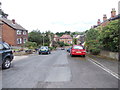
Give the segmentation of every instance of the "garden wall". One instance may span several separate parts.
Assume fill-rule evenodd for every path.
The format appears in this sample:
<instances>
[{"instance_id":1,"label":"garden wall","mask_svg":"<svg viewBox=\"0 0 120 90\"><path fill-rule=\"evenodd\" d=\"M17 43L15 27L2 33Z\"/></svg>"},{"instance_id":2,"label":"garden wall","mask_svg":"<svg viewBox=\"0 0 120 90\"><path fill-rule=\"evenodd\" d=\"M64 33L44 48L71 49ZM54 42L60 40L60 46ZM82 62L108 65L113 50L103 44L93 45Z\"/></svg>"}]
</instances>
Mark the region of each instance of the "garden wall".
<instances>
[{"instance_id":1,"label":"garden wall","mask_svg":"<svg viewBox=\"0 0 120 90\"><path fill-rule=\"evenodd\" d=\"M119 53L115 52L106 51L102 50L100 53L101 56L103 56L114 59L119 60Z\"/></svg>"}]
</instances>

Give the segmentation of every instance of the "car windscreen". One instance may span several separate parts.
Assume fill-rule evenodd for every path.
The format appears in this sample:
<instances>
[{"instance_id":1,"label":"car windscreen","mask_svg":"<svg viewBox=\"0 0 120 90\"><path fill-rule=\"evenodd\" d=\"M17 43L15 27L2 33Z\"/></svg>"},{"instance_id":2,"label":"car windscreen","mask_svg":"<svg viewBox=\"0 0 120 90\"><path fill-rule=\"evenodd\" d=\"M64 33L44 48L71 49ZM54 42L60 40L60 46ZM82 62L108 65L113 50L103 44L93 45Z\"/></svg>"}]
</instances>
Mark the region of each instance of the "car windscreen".
<instances>
[{"instance_id":1,"label":"car windscreen","mask_svg":"<svg viewBox=\"0 0 120 90\"><path fill-rule=\"evenodd\" d=\"M48 47L42 47L39 49L48 49Z\"/></svg>"},{"instance_id":2,"label":"car windscreen","mask_svg":"<svg viewBox=\"0 0 120 90\"><path fill-rule=\"evenodd\" d=\"M81 46L74 46L73 49L83 49L83 47Z\"/></svg>"}]
</instances>

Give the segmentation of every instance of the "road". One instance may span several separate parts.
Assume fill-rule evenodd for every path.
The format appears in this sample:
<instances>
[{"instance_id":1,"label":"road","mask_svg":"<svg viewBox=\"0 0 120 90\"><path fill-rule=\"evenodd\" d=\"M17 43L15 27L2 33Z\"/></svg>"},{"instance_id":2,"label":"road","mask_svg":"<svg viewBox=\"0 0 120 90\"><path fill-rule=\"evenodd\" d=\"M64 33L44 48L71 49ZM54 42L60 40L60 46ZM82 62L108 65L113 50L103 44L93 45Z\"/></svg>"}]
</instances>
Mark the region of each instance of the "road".
<instances>
[{"instance_id":1,"label":"road","mask_svg":"<svg viewBox=\"0 0 120 90\"><path fill-rule=\"evenodd\" d=\"M28 57L23 58L18 60L16 59L12 62L12 66L10 69L2 71L2 87L5 88L118 88L118 79L116 78L112 75L99 67L91 62L91 60L90 62L86 56L86 58L82 57L70 57L68 53L64 50L56 50L58 51L54 51L49 55L37 55L39 54L32 55Z\"/></svg>"}]
</instances>

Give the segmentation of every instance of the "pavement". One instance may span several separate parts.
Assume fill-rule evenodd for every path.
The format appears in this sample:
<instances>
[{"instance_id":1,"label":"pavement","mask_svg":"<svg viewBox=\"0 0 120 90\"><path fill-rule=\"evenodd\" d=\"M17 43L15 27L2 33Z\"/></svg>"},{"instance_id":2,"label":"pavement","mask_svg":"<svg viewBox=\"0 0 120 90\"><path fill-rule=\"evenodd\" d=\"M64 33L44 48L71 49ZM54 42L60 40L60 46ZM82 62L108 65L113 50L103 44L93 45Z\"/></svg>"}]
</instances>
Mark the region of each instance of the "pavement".
<instances>
[{"instance_id":1,"label":"pavement","mask_svg":"<svg viewBox=\"0 0 120 90\"><path fill-rule=\"evenodd\" d=\"M120 64L120 62L117 60L113 59L100 56L96 55L88 55L88 57L97 62L103 66L106 67L112 71L120 75L120 72L118 71L119 69L118 68Z\"/></svg>"}]
</instances>

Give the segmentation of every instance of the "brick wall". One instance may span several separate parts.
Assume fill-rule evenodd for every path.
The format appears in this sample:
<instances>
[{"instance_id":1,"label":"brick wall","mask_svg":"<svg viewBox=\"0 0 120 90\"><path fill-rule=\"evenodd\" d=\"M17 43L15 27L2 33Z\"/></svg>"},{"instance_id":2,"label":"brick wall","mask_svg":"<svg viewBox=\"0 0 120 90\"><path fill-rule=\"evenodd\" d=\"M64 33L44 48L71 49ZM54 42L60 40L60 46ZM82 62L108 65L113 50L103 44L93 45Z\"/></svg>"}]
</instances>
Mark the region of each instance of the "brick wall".
<instances>
[{"instance_id":1,"label":"brick wall","mask_svg":"<svg viewBox=\"0 0 120 90\"><path fill-rule=\"evenodd\" d=\"M12 28L6 24L5 23L2 27L2 35L3 41L7 42L9 44L14 46L15 44L16 46L16 36L15 38L16 34L16 31Z\"/></svg>"},{"instance_id":2,"label":"brick wall","mask_svg":"<svg viewBox=\"0 0 120 90\"><path fill-rule=\"evenodd\" d=\"M14 29L6 24L5 23L2 27L2 40L8 43L9 45L14 46L21 46L25 43L23 43L23 39L26 38L28 41L28 30L26 34L27 35L23 35L23 31L21 35L17 35L17 30ZM17 44L17 38L22 38L22 43L21 44Z\"/></svg>"}]
</instances>

